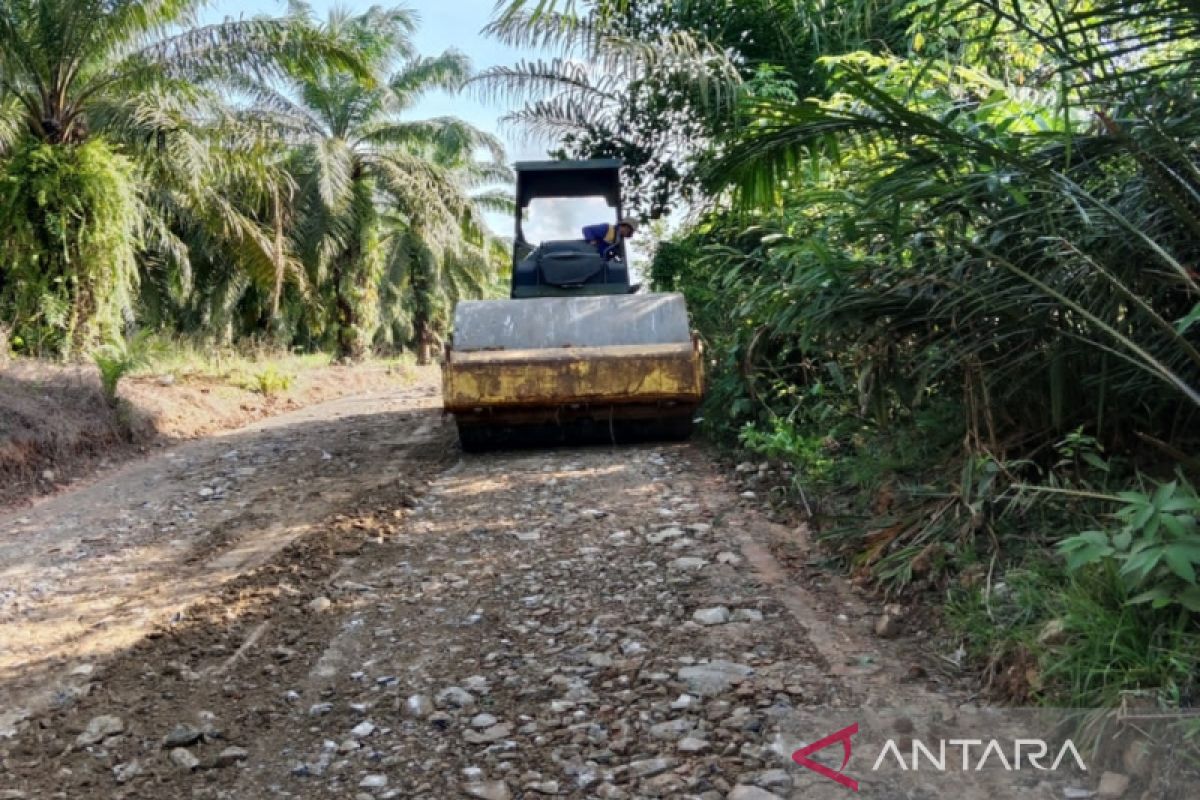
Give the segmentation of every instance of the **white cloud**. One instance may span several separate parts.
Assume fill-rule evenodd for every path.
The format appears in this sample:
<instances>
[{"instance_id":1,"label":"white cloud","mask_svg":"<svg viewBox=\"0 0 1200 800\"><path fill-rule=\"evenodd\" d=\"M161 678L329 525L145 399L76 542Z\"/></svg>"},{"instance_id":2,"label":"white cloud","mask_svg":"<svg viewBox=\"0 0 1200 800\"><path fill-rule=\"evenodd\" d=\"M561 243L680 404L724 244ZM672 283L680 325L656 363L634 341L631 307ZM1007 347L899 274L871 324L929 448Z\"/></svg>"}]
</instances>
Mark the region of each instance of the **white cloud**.
<instances>
[{"instance_id":1,"label":"white cloud","mask_svg":"<svg viewBox=\"0 0 1200 800\"><path fill-rule=\"evenodd\" d=\"M587 225L601 223L612 223L616 221L615 210L608 206L601 197L588 198L537 198L532 201L527 211L523 227L527 241L535 245L545 241L560 240L577 240L582 238L582 228Z\"/></svg>"}]
</instances>

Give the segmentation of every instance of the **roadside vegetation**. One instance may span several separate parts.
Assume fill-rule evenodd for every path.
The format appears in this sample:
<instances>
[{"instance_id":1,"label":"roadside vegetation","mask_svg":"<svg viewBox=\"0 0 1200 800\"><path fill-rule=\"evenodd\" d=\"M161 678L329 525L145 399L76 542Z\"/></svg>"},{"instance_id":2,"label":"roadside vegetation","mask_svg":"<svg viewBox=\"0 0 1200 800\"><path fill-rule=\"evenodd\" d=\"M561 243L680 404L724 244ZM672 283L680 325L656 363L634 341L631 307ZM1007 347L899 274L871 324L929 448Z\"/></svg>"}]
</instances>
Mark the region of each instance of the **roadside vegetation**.
<instances>
[{"instance_id":1,"label":"roadside vegetation","mask_svg":"<svg viewBox=\"0 0 1200 800\"><path fill-rule=\"evenodd\" d=\"M413 120L409 112L417 98L433 89L457 89L472 73L461 53L421 54L411 44L418 18L406 8L373 7L359 15L336 9L323 19L299 1L283 16L195 23L204 2L39 0L0 8L0 340L5 354L97 361L109 377L133 369L134 338L146 332L218 347L265 341L277 349L332 353L340 359L359 359L372 352L415 351L427 360L446 328L454 299L491 292L505 259L480 219L484 209L507 207L509 195L493 188L509 179L503 150L493 138L456 119Z\"/></svg>"},{"instance_id":2,"label":"roadside vegetation","mask_svg":"<svg viewBox=\"0 0 1200 800\"><path fill-rule=\"evenodd\" d=\"M664 233L648 271L657 289L682 291L714 361L704 425L715 440L795 467L786 496L804 510L838 566L892 598L942 609L954 661L977 669L993 694L1024 703L1195 705L1200 691L1200 280L1200 9L1193 0L742 0L507 0L490 25L491 35L545 55L475 75L462 53L420 54L411 44L417 18L402 7L318 15L298 1L284 15L197 25L200 2L40 0L0 7L0 360L13 387L11 419L38 433L41 378L20 376L34 356L96 366L102 380L77 407L100 400L116 419L122 381L214 380L264 400L288 394L303 365L405 353L423 363L433 358L456 299L496 293L508 258L481 221L484 211L512 209L506 157L496 139L457 119L413 120L409 111L425 91L468 87L513 105L509 120L571 157L622 157L632 210ZM50 483L56 458L31 446L17 452L22 473ZM129 435L107 421L94 449Z\"/></svg>"},{"instance_id":3,"label":"roadside vegetation","mask_svg":"<svg viewBox=\"0 0 1200 800\"><path fill-rule=\"evenodd\" d=\"M1200 692L1200 457L1200 157L1199 8L1184 0L865 0L835 4L782 0L731 3L511 0L492 28L508 42L546 45L554 55L486 72L477 82L489 94L520 101L510 120L554 141L566 156L622 156L637 212L652 220L676 211L674 231L659 243L651 270L656 288L683 291L715 362L704 423L715 439L797 467L790 493L842 567L887 595L942 608L951 631L945 652L980 672L992 693L1015 701L1098 706L1130 700L1170 707L1194 706Z\"/></svg>"}]
</instances>

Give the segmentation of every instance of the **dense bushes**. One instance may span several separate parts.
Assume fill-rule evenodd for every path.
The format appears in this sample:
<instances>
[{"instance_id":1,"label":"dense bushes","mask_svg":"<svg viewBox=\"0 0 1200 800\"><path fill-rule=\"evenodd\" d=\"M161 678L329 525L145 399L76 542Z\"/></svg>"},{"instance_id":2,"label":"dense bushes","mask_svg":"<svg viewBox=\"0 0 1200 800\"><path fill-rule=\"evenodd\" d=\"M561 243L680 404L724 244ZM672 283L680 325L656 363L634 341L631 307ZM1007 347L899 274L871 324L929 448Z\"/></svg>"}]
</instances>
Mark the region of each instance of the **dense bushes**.
<instances>
[{"instance_id":1,"label":"dense bushes","mask_svg":"<svg viewBox=\"0 0 1200 800\"><path fill-rule=\"evenodd\" d=\"M1195 268L1200 228L1200 170L1195 7L1170 0L1135 4L966 0L957 3L871 2L826 6L790 0L703 6L682 0L635 5L616 0L593 3L585 26L530 8L544 39L673 65L669 79L639 83L639 92L656 91L692 134L676 165L702 198L689 223L658 249L651 270L656 287L682 290L717 363L704 421L715 438L798 466L795 497L810 510L818 533L847 567L891 595L924 591L946 601L968 652L1007 696L1089 704L1113 701L1121 690L1155 690L1166 704L1193 701L1200 658L1196 571L1200 556L1194 489L1200 432L1200 286ZM639 113L648 103L594 93L596 114L553 115L588 92L566 81L528 74L508 78L547 93L516 115L562 132L573 155L600 151L595 135L612 130L630 153L662 136L663 120ZM711 60L716 51L739 76L723 95L709 88L726 73ZM657 44L653 55L631 46L630 40ZM661 42L688 44L674 53Z\"/></svg>"},{"instance_id":2,"label":"dense bushes","mask_svg":"<svg viewBox=\"0 0 1200 800\"><path fill-rule=\"evenodd\" d=\"M1193 491L1174 472L1194 470L1200 407L1200 338L1193 322L1200 297L1194 272L1197 182L1191 152L1200 117L1183 113L1167 128L1145 117L1148 88L1085 113L1096 99L1011 84L939 59L862 56L833 61L829 99L795 104L761 103L749 112L758 119L726 153L715 177L733 180L756 219L723 237L700 236L707 246L681 280L696 300L717 298L740 327L717 349L734 354L723 390L751 402L719 400L744 446L798 462L812 493L825 496L823 534L855 568L871 573L891 593L915 585L990 608L997 581L1034 581L1024 627L1012 619L999 633L966 628L974 642L989 641L988 667L1041 662L998 688L1018 698L1033 695L1090 703L1114 701L1119 690L1158 688L1171 703L1192 697L1200 660L1199 532ZM1051 546L1067 555L1066 571L1027 567L1050 559ZM1018 28L994 45L1015 47L1030 30ZM1063 636L1040 636L1049 619L1064 628ZM1048 60L1047 68L1067 75L1071 65ZM990 583L971 577L986 564Z\"/></svg>"},{"instance_id":3,"label":"dense bushes","mask_svg":"<svg viewBox=\"0 0 1200 800\"><path fill-rule=\"evenodd\" d=\"M19 351L76 354L93 342L122 335L137 279L136 254L138 247L140 212L136 170L100 138L78 145L53 145L27 139L20 141L3 164L0 179L0 225L0 262L6 266L0 274L0 317L11 325L12 346Z\"/></svg>"}]
</instances>

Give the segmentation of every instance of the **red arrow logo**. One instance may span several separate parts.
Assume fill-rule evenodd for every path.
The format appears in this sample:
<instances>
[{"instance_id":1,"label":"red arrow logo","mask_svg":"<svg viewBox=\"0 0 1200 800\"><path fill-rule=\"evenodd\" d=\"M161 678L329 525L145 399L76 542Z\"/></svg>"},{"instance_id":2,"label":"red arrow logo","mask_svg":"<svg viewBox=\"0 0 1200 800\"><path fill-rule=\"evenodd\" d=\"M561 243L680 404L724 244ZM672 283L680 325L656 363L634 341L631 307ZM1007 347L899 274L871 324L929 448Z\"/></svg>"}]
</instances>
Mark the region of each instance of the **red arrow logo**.
<instances>
[{"instance_id":1,"label":"red arrow logo","mask_svg":"<svg viewBox=\"0 0 1200 800\"><path fill-rule=\"evenodd\" d=\"M860 789L858 782L842 773L850 760L852 749L852 737L859 732L859 726L857 722L839 731L794 752L791 757L797 764L811 770L856 792ZM843 762L840 768L836 771L809 758L810 755L828 747L837 742L842 742L844 755Z\"/></svg>"}]
</instances>

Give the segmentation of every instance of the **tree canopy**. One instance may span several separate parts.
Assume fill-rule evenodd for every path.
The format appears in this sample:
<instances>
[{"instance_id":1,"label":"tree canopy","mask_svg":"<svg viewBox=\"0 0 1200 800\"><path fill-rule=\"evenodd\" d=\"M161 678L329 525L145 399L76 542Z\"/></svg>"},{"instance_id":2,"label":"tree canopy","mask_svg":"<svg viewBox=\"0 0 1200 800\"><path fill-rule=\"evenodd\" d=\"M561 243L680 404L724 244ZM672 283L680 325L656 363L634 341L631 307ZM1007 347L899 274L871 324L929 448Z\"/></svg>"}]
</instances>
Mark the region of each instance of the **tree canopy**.
<instances>
[{"instance_id":1,"label":"tree canopy","mask_svg":"<svg viewBox=\"0 0 1200 800\"><path fill-rule=\"evenodd\" d=\"M481 209L504 204L504 151L496 140L455 119L421 121L404 118L416 98L432 88L457 89L470 74L469 61L459 53L420 55L411 44L418 20L408 9L373 7L358 16L335 10L324 22L298 1L282 16L195 23L204 2L63 2L40 0L0 8L0 151L6 187L0 206L6 230L0 270L0 310L18 348L31 353L76 354L139 325L224 339L255 334L306 347L335 346L343 356L357 357L373 345L404 346L436 337L446 324L445 306L454 296L491 289L497 246L481 221Z\"/></svg>"}]
</instances>

